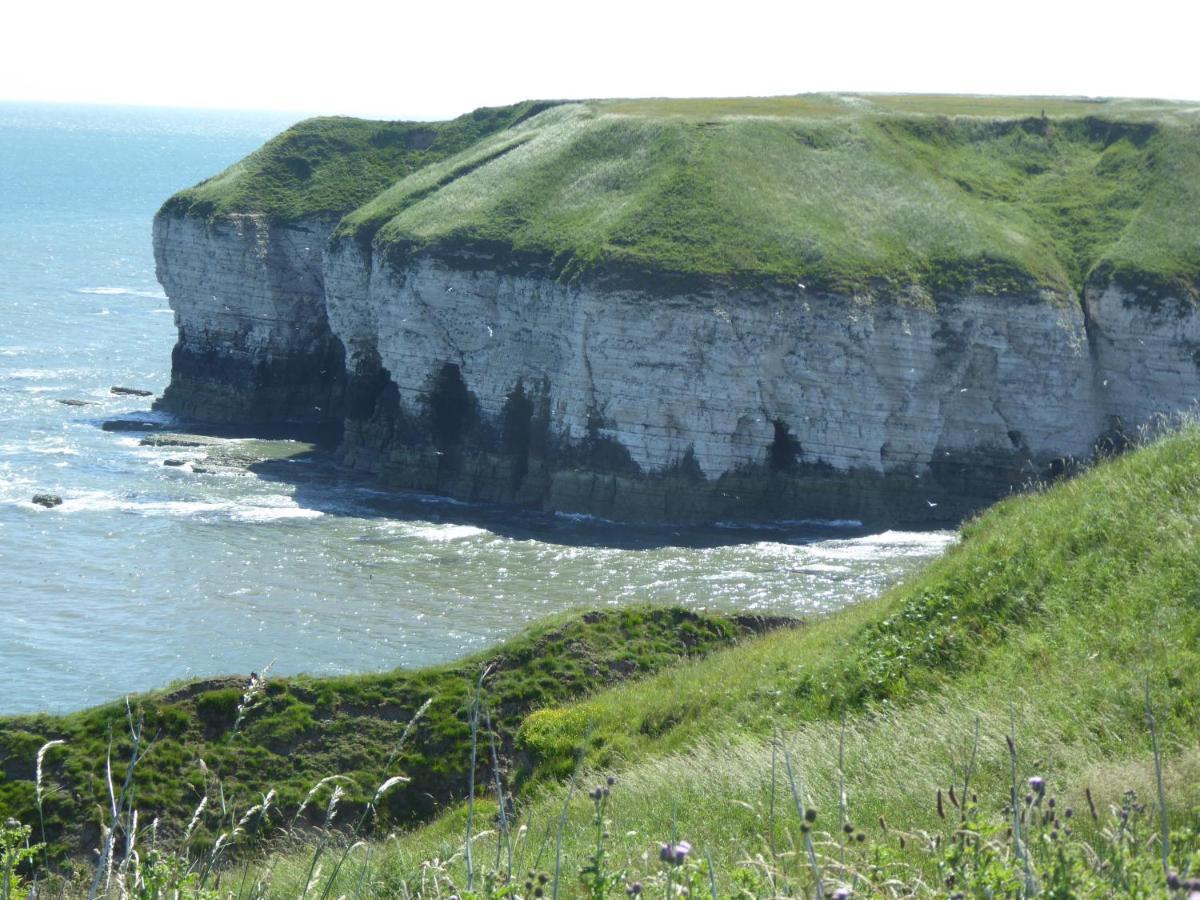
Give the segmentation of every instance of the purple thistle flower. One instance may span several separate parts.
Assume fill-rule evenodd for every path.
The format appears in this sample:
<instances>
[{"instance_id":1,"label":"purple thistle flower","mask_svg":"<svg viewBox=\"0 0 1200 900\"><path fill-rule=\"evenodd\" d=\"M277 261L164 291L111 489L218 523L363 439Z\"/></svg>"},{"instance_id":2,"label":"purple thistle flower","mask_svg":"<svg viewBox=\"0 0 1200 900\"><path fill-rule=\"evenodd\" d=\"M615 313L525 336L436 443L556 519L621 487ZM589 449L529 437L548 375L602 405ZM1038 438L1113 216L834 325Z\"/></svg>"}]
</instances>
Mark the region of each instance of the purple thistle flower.
<instances>
[{"instance_id":1,"label":"purple thistle flower","mask_svg":"<svg viewBox=\"0 0 1200 900\"><path fill-rule=\"evenodd\" d=\"M1045 783L1044 779L1038 776L1035 776L1030 778L1028 782L1031 789L1040 796L1044 794L1045 790Z\"/></svg>"},{"instance_id":2,"label":"purple thistle flower","mask_svg":"<svg viewBox=\"0 0 1200 900\"><path fill-rule=\"evenodd\" d=\"M840 888L832 894L832 900L849 900L851 894L849 890L845 888Z\"/></svg>"},{"instance_id":3,"label":"purple thistle flower","mask_svg":"<svg viewBox=\"0 0 1200 900\"><path fill-rule=\"evenodd\" d=\"M686 859L692 848L688 841L682 841L675 845L675 864L682 865Z\"/></svg>"},{"instance_id":4,"label":"purple thistle flower","mask_svg":"<svg viewBox=\"0 0 1200 900\"><path fill-rule=\"evenodd\" d=\"M687 840L674 843L664 844L660 845L660 860L665 863L676 865L682 865L693 847Z\"/></svg>"}]
</instances>

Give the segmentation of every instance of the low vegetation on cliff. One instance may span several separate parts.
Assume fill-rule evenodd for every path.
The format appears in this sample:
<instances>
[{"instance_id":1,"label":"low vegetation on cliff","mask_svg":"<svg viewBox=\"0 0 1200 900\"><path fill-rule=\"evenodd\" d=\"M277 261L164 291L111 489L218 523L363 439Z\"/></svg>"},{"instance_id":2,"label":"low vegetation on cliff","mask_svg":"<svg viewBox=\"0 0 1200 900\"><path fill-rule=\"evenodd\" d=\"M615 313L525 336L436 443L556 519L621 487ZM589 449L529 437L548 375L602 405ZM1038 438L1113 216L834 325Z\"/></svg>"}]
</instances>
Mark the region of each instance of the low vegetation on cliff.
<instances>
[{"instance_id":1,"label":"low vegetation on cliff","mask_svg":"<svg viewBox=\"0 0 1200 900\"><path fill-rule=\"evenodd\" d=\"M1191 427L1053 488L1004 501L963 528L960 542L941 559L882 597L799 629L783 629L706 654L738 636L734 623L673 612L616 612L553 624L495 652L430 672L349 679L272 681L248 701L233 687L210 709L202 697L223 689L205 686L176 713L204 767L184 747L152 777L150 751L120 829L126 842L132 810L167 777L189 786L189 802L209 797L185 835L183 852L147 870L238 896L610 896L641 891L673 898L680 886L723 896L955 895L974 896L1182 896L1200 872L1200 532L1200 428ZM108 708L61 719L7 720L0 810L37 829L39 808L89 819L72 791L104 791L105 723L119 736L124 710ZM449 781L434 822L376 842L361 842L363 821ZM291 805L314 784L330 830L307 836L295 820L260 805L270 779L251 769L271 751L282 759L271 772ZM636 668L649 676L598 689L620 669L627 640L649 657ZM366 743L404 745L396 759L366 766L355 752ZM256 862L252 851L265 832L277 836L273 856ZM169 693L145 701L160 710L185 702ZM296 740L310 728L324 729L329 745ZM40 743L55 736L70 741L36 760ZM428 695L434 702L414 730L402 735ZM250 854L224 870L222 852ZM445 804L466 782L471 799ZM316 777L350 774L345 784Z\"/></svg>"},{"instance_id":2,"label":"low vegetation on cliff","mask_svg":"<svg viewBox=\"0 0 1200 900\"><path fill-rule=\"evenodd\" d=\"M446 122L371 121L346 117L322 117L299 122L232 167L192 188L177 193L164 204L161 213L207 216L241 213L259 213L275 221L293 221L309 217L340 216L362 204L399 179L466 148L499 130L504 130L548 107L548 103L528 102L505 107L483 108Z\"/></svg>"},{"instance_id":3,"label":"low vegetation on cliff","mask_svg":"<svg viewBox=\"0 0 1200 900\"><path fill-rule=\"evenodd\" d=\"M197 803L219 784L225 800L245 806L273 789L275 807L294 814L314 782L333 774L343 778L344 808L361 808L395 765L421 786L419 790L393 795L380 822L392 824L421 820L467 792L469 734L462 712L480 669L487 668L491 723L499 737L498 754L512 760L512 741L525 713L589 693L624 678L647 674L689 656L711 652L772 623L690 613L681 609L635 607L551 619L480 655L439 667L336 678L231 678L188 683L161 692L64 716L37 715L0 718L0 813L39 823L52 856L65 858L94 846L101 823L93 812L107 804L105 761L111 755L116 778L123 778L132 754L131 724L136 720L148 751L137 765L131 802L165 834L181 832ZM34 762L39 747L53 740L66 742L46 758L44 774L58 786L39 804ZM193 840L203 846L216 837L202 824ZM414 714L427 699L431 703L413 727Z\"/></svg>"},{"instance_id":4,"label":"low vegetation on cliff","mask_svg":"<svg viewBox=\"0 0 1200 900\"><path fill-rule=\"evenodd\" d=\"M679 284L666 276L784 284L798 293L832 290L926 304L942 293L1028 294L1042 288L1060 296L1115 279L1127 288L1192 297L1200 280L1200 121L1193 106L1156 102L1021 98L814 95L720 100L633 100L521 105L473 113L445 123L385 123L323 118L297 125L230 170L168 201L163 213L257 211L282 219L346 212L336 238L371 243L399 265L416 253L432 253L456 265L542 270L560 278L622 275L645 287Z\"/></svg>"}]
</instances>

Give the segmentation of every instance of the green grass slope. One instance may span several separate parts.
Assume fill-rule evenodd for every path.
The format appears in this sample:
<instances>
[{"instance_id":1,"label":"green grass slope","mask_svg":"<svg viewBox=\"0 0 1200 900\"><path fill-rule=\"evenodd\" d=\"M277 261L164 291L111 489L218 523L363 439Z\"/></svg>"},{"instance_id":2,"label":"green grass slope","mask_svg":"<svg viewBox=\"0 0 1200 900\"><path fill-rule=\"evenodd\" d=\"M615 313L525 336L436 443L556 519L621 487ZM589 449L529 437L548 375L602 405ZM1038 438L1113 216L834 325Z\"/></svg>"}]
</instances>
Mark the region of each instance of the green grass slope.
<instances>
[{"instance_id":1,"label":"green grass slope","mask_svg":"<svg viewBox=\"0 0 1200 900\"><path fill-rule=\"evenodd\" d=\"M1184 872L1199 845L1186 823L1200 798L1200 431L1192 427L1051 489L1002 502L963 529L961 542L919 574L879 599L794 631L779 632L573 703L549 706L526 716L516 742L534 768L518 809L517 868L553 869L561 840L563 882L578 893L599 838L595 806L580 792L564 807L564 785L583 747L586 765L618 775L606 812L605 868L628 877L662 877L656 843L677 835L712 857L723 895L742 885L755 897L803 890L809 864L784 765L792 765L802 802L818 810L818 855L835 881L858 880L859 894L937 893L953 850L958 812L946 798L939 816L936 790L955 784L980 798L973 827L1009 849L1005 872L1020 871L1004 838L1011 778L1006 736L1015 737L1019 792L1032 775L1045 778L1062 811L1073 806L1078 838L1128 855L1087 872L1086 852L1056 844L1047 825L1028 838L1039 860L1036 877L1074 883L1053 896L1104 895L1167 896L1157 855L1154 773L1146 720L1147 684L1164 758L1164 795L1177 832L1172 865ZM420 887L428 897L462 893L464 818L461 810L374 850L366 869L360 859L328 887L335 896L367 877L374 891L390 896ZM271 862L275 896L295 894L309 855L283 854ZM481 869L492 868L497 838L495 818L477 810ZM843 814L865 834L847 849L837 823ZM1091 820L1085 788L1091 791L1099 819ZM956 865L984 866L983 852ZM584 773L585 789L602 775Z\"/></svg>"},{"instance_id":2,"label":"green grass slope","mask_svg":"<svg viewBox=\"0 0 1200 900\"><path fill-rule=\"evenodd\" d=\"M586 274L621 277L651 287L698 281L772 282L925 304L943 292L1026 293L1039 287L1061 295L1113 281L1148 292L1195 296L1200 276L1200 106L1159 101L912 95L830 95L763 98L606 100L570 103L530 102L471 113L447 122L378 122L341 118L318 118L297 124L228 170L167 200L162 212L207 216L253 211L282 222L315 215L342 217L338 237L372 243L397 263L425 250L461 265L546 272L567 280Z\"/></svg>"},{"instance_id":3,"label":"green grass slope","mask_svg":"<svg viewBox=\"0 0 1200 900\"><path fill-rule=\"evenodd\" d=\"M504 262L536 262L567 278L595 270L805 283L808 288L865 292L923 303L941 291L1021 292L1037 285L1061 292L1079 291L1089 276L1194 292L1200 271L1200 130L1193 109L1179 105L1025 99L863 97L814 97L707 101L605 101L559 106L398 182L346 217L339 233L375 241L398 262L421 250L477 262L480 250Z\"/></svg>"},{"instance_id":4,"label":"green grass slope","mask_svg":"<svg viewBox=\"0 0 1200 900\"><path fill-rule=\"evenodd\" d=\"M165 833L181 827L201 798L213 791L219 776L223 801L244 809L274 788L278 809L294 811L315 782L329 775L344 775L345 809L359 808L396 765L421 784L421 790L395 795L383 821L417 820L467 791L469 693L482 668L489 666L489 710L501 740L498 750L507 760L516 726L531 709L582 695L626 677L650 673L670 663L732 644L750 630L777 624L690 613L680 609L631 607L622 610L562 616L545 622L481 654L442 666L361 676L268 678L264 689L247 700L245 679L225 679L192 683L132 700L133 716L144 716L144 735L150 749L136 768L132 801L145 821L159 816ZM114 778L123 779L131 749L124 702L62 716L38 715L0 718L0 821L10 816L25 822L36 822L35 758L39 747L53 739L67 742L47 755L45 778L56 785L44 803L46 835L57 853L79 852L95 845L106 797L105 764L111 734ZM401 752L398 742L424 701L433 701Z\"/></svg>"},{"instance_id":5,"label":"green grass slope","mask_svg":"<svg viewBox=\"0 0 1200 900\"><path fill-rule=\"evenodd\" d=\"M261 213L278 222L314 216L341 215L363 203L400 178L455 153L548 107L549 103L527 102L506 107L483 108L446 122L375 121L341 117L320 117L298 123L225 171L192 188L177 193L164 204L162 213L208 216L235 213Z\"/></svg>"}]
</instances>

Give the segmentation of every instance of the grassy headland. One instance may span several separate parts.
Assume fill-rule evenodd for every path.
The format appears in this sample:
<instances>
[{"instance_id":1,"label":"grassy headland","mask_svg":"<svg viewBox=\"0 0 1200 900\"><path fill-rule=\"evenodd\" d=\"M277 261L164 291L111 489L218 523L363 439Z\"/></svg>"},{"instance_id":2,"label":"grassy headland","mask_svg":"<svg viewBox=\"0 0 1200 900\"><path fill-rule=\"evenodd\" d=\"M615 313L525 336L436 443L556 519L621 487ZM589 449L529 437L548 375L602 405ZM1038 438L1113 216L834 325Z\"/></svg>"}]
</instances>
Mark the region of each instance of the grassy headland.
<instances>
[{"instance_id":1,"label":"grassy headland","mask_svg":"<svg viewBox=\"0 0 1200 900\"><path fill-rule=\"evenodd\" d=\"M171 197L162 212L210 216L237 213L260 213L275 221L289 221L316 216L339 216L360 205L398 179L464 149L498 130L506 129L552 104L532 101L505 107L482 108L446 122L371 121L346 117L320 117L299 122L223 172Z\"/></svg>"},{"instance_id":2,"label":"grassy headland","mask_svg":"<svg viewBox=\"0 0 1200 900\"><path fill-rule=\"evenodd\" d=\"M346 214L337 234L369 243L398 262L424 251L467 265L548 271L560 278L621 273L651 286L665 276L784 284L925 303L943 292L1078 293L1090 279L1194 296L1200 276L1200 117L1195 106L1154 101L877 95L807 95L795 97L700 100L614 100L517 106L477 112L446 123L387 123L322 118L297 125L224 173L170 200L164 211L260 211L279 220L321 213Z\"/></svg>"}]
</instances>

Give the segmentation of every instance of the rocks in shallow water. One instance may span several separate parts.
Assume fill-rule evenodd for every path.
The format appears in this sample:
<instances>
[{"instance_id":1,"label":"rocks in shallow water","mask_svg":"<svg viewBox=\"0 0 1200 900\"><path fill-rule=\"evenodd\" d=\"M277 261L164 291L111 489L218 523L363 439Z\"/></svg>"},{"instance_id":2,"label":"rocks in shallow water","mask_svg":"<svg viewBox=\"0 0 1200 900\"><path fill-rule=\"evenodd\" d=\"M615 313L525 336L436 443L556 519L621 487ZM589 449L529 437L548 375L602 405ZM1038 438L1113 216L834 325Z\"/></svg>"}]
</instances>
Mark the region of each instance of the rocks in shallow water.
<instances>
[{"instance_id":1,"label":"rocks in shallow water","mask_svg":"<svg viewBox=\"0 0 1200 900\"><path fill-rule=\"evenodd\" d=\"M167 459L163 461L163 466L174 467L180 467L186 465L187 460L173 459Z\"/></svg>"},{"instance_id":2,"label":"rocks in shallow water","mask_svg":"<svg viewBox=\"0 0 1200 900\"><path fill-rule=\"evenodd\" d=\"M192 470L194 474L212 474L214 470L206 467L195 466Z\"/></svg>"},{"instance_id":3,"label":"rocks in shallow water","mask_svg":"<svg viewBox=\"0 0 1200 900\"><path fill-rule=\"evenodd\" d=\"M34 494L32 498L33 503L46 508L50 508L58 506L63 503L61 496L55 494L45 493Z\"/></svg>"},{"instance_id":4,"label":"rocks in shallow water","mask_svg":"<svg viewBox=\"0 0 1200 900\"><path fill-rule=\"evenodd\" d=\"M93 403L76 399L58 399L55 401L65 406L76 407L94 405Z\"/></svg>"},{"instance_id":5,"label":"rocks in shallow water","mask_svg":"<svg viewBox=\"0 0 1200 900\"><path fill-rule=\"evenodd\" d=\"M102 430L110 432L138 431L161 430L163 426L159 423L142 420L117 419L104 421L101 426Z\"/></svg>"},{"instance_id":6,"label":"rocks in shallow water","mask_svg":"<svg viewBox=\"0 0 1200 900\"><path fill-rule=\"evenodd\" d=\"M114 395L136 396L140 397L153 396L153 391L141 389L117 386L111 386L110 391Z\"/></svg>"},{"instance_id":7,"label":"rocks in shallow water","mask_svg":"<svg viewBox=\"0 0 1200 900\"><path fill-rule=\"evenodd\" d=\"M179 437L172 435L155 436L145 437L139 441L139 446L156 447L197 448L210 446L212 442Z\"/></svg>"}]
</instances>

